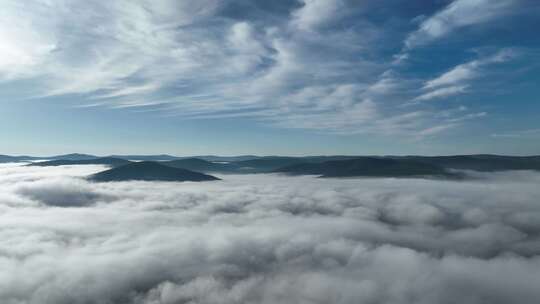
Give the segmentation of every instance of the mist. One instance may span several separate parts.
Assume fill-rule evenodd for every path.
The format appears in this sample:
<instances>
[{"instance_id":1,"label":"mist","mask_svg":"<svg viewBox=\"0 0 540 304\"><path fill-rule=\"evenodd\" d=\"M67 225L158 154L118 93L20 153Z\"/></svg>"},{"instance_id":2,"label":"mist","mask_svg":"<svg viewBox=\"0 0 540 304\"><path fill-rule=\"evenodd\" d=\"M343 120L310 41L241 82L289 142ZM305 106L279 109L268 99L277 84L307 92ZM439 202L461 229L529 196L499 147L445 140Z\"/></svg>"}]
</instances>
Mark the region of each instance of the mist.
<instances>
[{"instance_id":1,"label":"mist","mask_svg":"<svg viewBox=\"0 0 540 304\"><path fill-rule=\"evenodd\" d=\"M474 180L458 181L383 178L325 179L308 176L285 176L269 174L220 176L223 180L203 183L139 182L91 183L83 178L105 168L100 166L25 167L18 164L2 164L0 171L0 303L12 304L33 303L132 303L136 304L219 303L536 303L540 296L538 281L540 274L540 174L535 172L477 173Z\"/></svg>"}]
</instances>

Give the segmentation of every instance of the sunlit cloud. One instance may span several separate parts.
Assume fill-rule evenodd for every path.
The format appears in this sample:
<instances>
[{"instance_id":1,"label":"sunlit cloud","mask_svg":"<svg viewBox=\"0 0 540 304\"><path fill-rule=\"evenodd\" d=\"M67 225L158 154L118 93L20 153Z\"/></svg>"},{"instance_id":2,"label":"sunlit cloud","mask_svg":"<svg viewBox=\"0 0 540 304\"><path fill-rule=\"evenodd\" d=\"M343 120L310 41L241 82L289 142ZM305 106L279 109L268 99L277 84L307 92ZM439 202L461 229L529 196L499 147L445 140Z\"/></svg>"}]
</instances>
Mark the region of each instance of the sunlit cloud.
<instances>
[{"instance_id":1,"label":"sunlit cloud","mask_svg":"<svg viewBox=\"0 0 540 304\"><path fill-rule=\"evenodd\" d=\"M540 262L537 257L540 210L537 202L539 174L530 172L486 174L476 172L477 180L468 182L397 179L325 179L271 175L226 175L222 181L205 183L127 182L92 184L81 178L104 168L98 166L30 167L8 164L0 167L0 237L0 260L5 271L0 276L0 298L3 303L167 303L190 302L219 303L274 303L278 301L292 303L356 303L360 301L410 303L449 303L487 299L494 303L534 303L539 296L535 278L540 274Z\"/></svg>"}]
</instances>

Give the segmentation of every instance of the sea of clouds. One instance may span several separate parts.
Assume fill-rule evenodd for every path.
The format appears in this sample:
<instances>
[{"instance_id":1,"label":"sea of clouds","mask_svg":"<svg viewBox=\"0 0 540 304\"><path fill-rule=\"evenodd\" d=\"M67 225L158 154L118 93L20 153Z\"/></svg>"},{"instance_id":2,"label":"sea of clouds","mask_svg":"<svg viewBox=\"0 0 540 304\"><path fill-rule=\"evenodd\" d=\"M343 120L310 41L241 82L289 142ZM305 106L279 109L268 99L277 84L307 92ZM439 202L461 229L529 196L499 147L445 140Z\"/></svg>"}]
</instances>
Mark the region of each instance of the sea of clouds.
<instances>
[{"instance_id":1,"label":"sea of clouds","mask_svg":"<svg viewBox=\"0 0 540 304\"><path fill-rule=\"evenodd\" d=\"M114 303L155 304L192 303L422 303L538 303L540 296L540 174L531 172L480 174L470 181L450 181L415 179L322 179L310 176L291 177L275 175L224 175L222 181L198 183L146 182L92 183L81 178L105 168L99 166L26 167L17 164L2 164L0 171L0 304L37 303L41 304Z\"/></svg>"}]
</instances>

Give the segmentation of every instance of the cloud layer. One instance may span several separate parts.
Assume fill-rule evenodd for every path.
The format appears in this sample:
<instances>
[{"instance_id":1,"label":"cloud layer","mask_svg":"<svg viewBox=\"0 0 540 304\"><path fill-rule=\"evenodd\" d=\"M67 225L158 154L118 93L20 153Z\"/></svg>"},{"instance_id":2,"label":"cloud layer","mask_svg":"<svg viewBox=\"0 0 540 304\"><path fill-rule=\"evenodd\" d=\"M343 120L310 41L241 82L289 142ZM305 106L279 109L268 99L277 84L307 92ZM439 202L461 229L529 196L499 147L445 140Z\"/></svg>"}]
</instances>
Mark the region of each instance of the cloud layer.
<instances>
[{"instance_id":1,"label":"cloud layer","mask_svg":"<svg viewBox=\"0 0 540 304\"><path fill-rule=\"evenodd\" d=\"M540 207L538 203L540 175L528 172L487 175L478 173L476 182L460 182L398 179L324 179L267 175L226 176L223 181L204 183L163 183L141 182L90 184L78 177L103 169L96 166L40 168L3 165L0 169L0 261L3 271L0 275L0 302L5 303L131 303L144 304L171 303L434 303L535 303L539 296L536 279L540 274Z\"/></svg>"},{"instance_id":2,"label":"cloud layer","mask_svg":"<svg viewBox=\"0 0 540 304\"><path fill-rule=\"evenodd\" d=\"M16 99L77 96L74 106L82 108L92 106L134 110L192 119L233 118L254 120L267 125L346 134L421 135L426 130L443 130L448 125L435 117L449 106L432 107L416 104L414 109L402 106L413 100L441 99L465 92L466 86L455 85L428 92L422 92L422 81L430 87L453 76L469 79L479 73L472 62L459 64L440 79L427 80L425 74L419 78L415 73L424 71L425 65L401 69L394 59L399 58L402 66L419 60L412 51L435 42L461 28L485 25L505 16L523 13L518 7L535 7L531 2L512 0L494 2L481 0L454 1L445 6L433 2L428 5L430 16L416 15L425 10L409 8L406 1L381 4L377 1L325 0L280 1L276 4L267 1L217 0L191 1L138 1L114 0L101 3L66 0L35 0L24 2L8 0L0 4L0 35L2 39L0 50L0 83L17 89ZM484 47L480 44L461 46L462 51Z\"/></svg>"}]
</instances>

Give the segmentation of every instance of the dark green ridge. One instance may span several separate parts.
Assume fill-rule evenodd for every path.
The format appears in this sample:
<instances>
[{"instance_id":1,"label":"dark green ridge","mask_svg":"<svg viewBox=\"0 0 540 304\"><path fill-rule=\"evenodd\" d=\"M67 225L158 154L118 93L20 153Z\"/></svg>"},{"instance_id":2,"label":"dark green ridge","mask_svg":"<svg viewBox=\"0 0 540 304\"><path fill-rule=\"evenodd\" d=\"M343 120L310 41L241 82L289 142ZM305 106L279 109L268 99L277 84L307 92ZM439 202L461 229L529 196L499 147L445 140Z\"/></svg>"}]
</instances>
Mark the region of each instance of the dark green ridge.
<instances>
[{"instance_id":1,"label":"dark green ridge","mask_svg":"<svg viewBox=\"0 0 540 304\"><path fill-rule=\"evenodd\" d=\"M170 167L157 162L144 161L142 162L134 162L118 167L117 167L91 175L88 179L92 181L100 182L121 181L130 181L134 180L149 181L175 181L179 182L188 181L207 181L220 180L213 176L185 169Z\"/></svg>"},{"instance_id":2,"label":"dark green ridge","mask_svg":"<svg viewBox=\"0 0 540 304\"><path fill-rule=\"evenodd\" d=\"M278 169L273 172L276 172L297 175L318 175L322 177L431 177L454 178L459 178L461 175L448 171L442 167L436 165L407 160L398 160L386 158L366 157L352 159L331 161L319 163L305 163L295 164Z\"/></svg>"}]
</instances>

